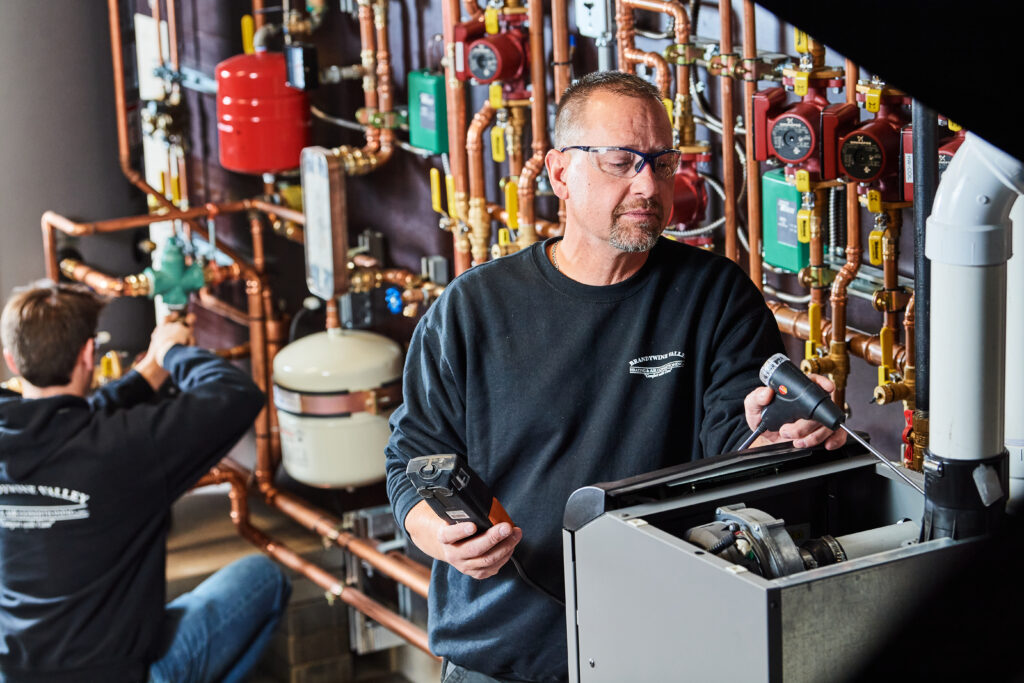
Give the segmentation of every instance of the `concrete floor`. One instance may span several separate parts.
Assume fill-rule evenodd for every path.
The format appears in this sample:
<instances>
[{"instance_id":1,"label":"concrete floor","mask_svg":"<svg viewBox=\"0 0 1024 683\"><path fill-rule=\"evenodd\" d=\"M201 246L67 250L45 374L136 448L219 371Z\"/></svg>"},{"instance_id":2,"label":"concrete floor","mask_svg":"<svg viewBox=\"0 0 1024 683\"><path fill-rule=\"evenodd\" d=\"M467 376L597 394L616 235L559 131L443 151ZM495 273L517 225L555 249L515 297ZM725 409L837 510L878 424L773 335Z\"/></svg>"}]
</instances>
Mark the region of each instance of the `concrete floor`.
<instances>
[{"instance_id":1,"label":"concrete floor","mask_svg":"<svg viewBox=\"0 0 1024 683\"><path fill-rule=\"evenodd\" d=\"M229 516L228 486L207 487L188 493L174 505L172 527L168 542L167 579L168 599L192 589L211 573L240 557L257 552L256 548L238 535ZM390 651L362 656L353 656L351 681L362 683L435 683L439 680L439 664L412 647L401 647ZM309 559L329 568L340 564L341 552L336 548L325 550L318 538L293 521L270 509L256 497L250 496L250 519L255 527ZM294 673L289 677L274 676L262 664L251 679L251 683L315 683L328 680L337 681L337 677L301 677ZM322 591L306 579L293 575L293 589L292 602L321 595Z\"/></svg>"}]
</instances>

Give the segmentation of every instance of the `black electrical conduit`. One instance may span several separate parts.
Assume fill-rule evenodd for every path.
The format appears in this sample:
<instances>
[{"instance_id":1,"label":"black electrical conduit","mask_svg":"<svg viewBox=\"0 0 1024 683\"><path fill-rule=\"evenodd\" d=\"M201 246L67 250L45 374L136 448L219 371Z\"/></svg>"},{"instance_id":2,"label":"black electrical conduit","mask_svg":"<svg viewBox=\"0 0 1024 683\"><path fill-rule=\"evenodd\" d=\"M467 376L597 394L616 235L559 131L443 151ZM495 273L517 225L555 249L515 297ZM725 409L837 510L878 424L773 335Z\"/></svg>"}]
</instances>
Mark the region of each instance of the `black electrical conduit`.
<instances>
[{"instance_id":1,"label":"black electrical conduit","mask_svg":"<svg viewBox=\"0 0 1024 683\"><path fill-rule=\"evenodd\" d=\"M931 212L938 182L937 118L935 113L915 98L912 105L913 135L914 222L915 306L915 356L916 364L915 387L915 408L926 413L929 409L930 300L930 266L925 254L926 220Z\"/></svg>"}]
</instances>

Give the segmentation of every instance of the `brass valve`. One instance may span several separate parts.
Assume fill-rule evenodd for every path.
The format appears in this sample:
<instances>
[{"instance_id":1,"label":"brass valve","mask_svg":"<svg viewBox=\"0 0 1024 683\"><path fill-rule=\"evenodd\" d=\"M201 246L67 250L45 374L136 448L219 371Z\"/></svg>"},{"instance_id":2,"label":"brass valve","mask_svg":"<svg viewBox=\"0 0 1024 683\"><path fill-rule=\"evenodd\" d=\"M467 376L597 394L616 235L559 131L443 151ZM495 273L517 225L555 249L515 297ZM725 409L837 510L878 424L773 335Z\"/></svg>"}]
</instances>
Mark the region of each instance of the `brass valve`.
<instances>
[{"instance_id":1,"label":"brass valve","mask_svg":"<svg viewBox=\"0 0 1024 683\"><path fill-rule=\"evenodd\" d=\"M834 360L830 357L815 357L803 359L800 364L800 369L803 373L808 374L812 373L817 374L827 374L833 372L836 365Z\"/></svg>"},{"instance_id":2,"label":"brass valve","mask_svg":"<svg viewBox=\"0 0 1024 683\"><path fill-rule=\"evenodd\" d=\"M898 401L905 401L913 398L914 392L913 386L901 381L899 382L888 382L882 385L876 386L873 392L873 400L876 405L886 405Z\"/></svg>"}]
</instances>

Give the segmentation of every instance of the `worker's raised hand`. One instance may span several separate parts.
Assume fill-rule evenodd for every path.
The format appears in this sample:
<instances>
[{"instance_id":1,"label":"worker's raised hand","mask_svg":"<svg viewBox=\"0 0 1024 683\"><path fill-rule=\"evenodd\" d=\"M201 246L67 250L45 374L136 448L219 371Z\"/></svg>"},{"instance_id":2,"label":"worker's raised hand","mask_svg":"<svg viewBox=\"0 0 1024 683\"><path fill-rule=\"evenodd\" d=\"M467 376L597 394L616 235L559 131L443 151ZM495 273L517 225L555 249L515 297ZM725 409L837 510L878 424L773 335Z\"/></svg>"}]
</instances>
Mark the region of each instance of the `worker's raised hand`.
<instances>
[{"instance_id":1,"label":"worker's raised hand","mask_svg":"<svg viewBox=\"0 0 1024 683\"><path fill-rule=\"evenodd\" d=\"M162 323L156 326L151 335L151 340L147 356L151 356L162 368L165 353L176 344L191 345L195 343L192 329L188 323L188 319L177 318L172 320L169 318L167 322Z\"/></svg>"},{"instance_id":2,"label":"worker's raised hand","mask_svg":"<svg viewBox=\"0 0 1024 683\"><path fill-rule=\"evenodd\" d=\"M776 432L769 431L762 434L752 445L757 446L786 441L793 441L793 445L798 448L808 448L823 443L826 449L831 450L838 448L846 442L846 432L842 430L833 431L811 420L801 419L784 425ZM754 390L747 395L744 401L745 417L749 427L754 430L760 422L762 410L771 403L774 396L773 390L765 386ZM834 383L826 377L812 373L807 376L827 392L832 392L835 388Z\"/></svg>"},{"instance_id":3,"label":"worker's raised hand","mask_svg":"<svg viewBox=\"0 0 1024 683\"><path fill-rule=\"evenodd\" d=\"M514 548L522 538L522 529L503 522L474 537L476 526L468 521L454 525L444 525L438 529L437 540L441 547L443 560L462 573L475 579L484 579L495 575L511 558Z\"/></svg>"}]
</instances>

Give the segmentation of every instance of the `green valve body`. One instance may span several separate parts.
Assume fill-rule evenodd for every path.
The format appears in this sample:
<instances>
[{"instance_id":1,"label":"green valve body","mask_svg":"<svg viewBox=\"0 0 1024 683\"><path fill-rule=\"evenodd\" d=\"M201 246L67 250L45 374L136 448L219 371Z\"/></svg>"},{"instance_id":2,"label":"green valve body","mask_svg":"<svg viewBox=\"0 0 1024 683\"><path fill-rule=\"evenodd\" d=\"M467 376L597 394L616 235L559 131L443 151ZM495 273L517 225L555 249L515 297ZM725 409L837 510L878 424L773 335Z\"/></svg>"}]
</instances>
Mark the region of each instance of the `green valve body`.
<instances>
[{"instance_id":1,"label":"green valve body","mask_svg":"<svg viewBox=\"0 0 1024 683\"><path fill-rule=\"evenodd\" d=\"M410 143L415 146L440 154L448 151L448 141L446 103L443 74L432 73L428 70L410 71L408 78L409 108L409 123Z\"/></svg>"},{"instance_id":2,"label":"green valve body","mask_svg":"<svg viewBox=\"0 0 1024 683\"><path fill-rule=\"evenodd\" d=\"M187 305L190 292L199 290L205 283L203 268L197 261L187 267L181 241L175 237L168 240L164 248L158 268L146 268L144 274L152 283L150 297L161 296L164 304L173 309L183 308Z\"/></svg>"},{"instance_id":3,"label":"green valve body","mask_svg":"<svg viewBox=\"0 0 1024 683\"><path fill-rule=\"evenodd\" d=\"M797 214L801 204L801 195L794 185L787 182L783 169L771 169L762 176L762 200L764 259L767 264L796 273L809 264L809 245L798 241Z\"/></svg>"}]
</instances>

